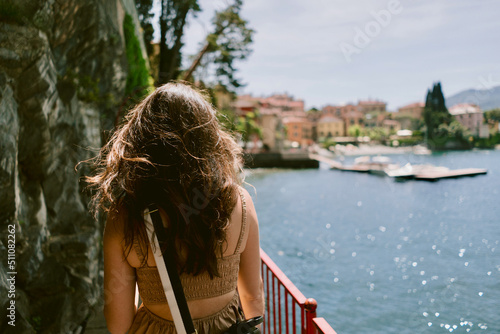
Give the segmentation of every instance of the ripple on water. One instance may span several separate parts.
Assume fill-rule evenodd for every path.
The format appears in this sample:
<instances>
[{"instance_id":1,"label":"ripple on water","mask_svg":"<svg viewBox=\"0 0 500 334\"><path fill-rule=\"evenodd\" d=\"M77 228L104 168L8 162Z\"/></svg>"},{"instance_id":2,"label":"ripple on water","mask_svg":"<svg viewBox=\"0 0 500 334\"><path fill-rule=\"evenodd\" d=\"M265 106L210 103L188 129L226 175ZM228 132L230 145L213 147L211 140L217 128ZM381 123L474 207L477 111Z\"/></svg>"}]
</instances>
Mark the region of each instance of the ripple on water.
<instances>
[{"instance_id":1,"label":"ripple on water","mask_svg":"<svg viewBox=\"0 0 500 334\"><path fill-rule=\"evenodd\" d=\"M444 156L439 154L421 158L425 162L456 168L485 167L490 173L485 176L427 183L413 182L389 183L387 179L378 178L368 175L342 173L325 169L316 171L286 171L262 172L255 178L248 176L246 180L257 188L258 193L254 200L259 216L262 246L269 254L277 254L273 259L305 295L318 301L318 315L326 318L338 333L364 333L368 327L371 333L410 333L477 332L500 333L500 315L498 311L500 266L497 255L500 242L500 207L493 196L500 187L500 156L500 150L487 155L477 152L451 152ZM394 159L404 162L407 157L395 155Z\"/></svg>"}]
</instances>

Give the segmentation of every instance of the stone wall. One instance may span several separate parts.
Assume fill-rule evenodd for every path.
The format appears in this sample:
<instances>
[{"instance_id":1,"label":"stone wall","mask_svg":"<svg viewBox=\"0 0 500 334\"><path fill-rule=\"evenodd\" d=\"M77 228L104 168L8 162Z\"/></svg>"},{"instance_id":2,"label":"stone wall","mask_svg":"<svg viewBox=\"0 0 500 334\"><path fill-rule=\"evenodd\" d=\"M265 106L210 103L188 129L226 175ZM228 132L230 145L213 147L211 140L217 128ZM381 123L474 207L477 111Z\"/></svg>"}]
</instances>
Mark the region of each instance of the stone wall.
<instances>
[{"instance_id":1,"label":"stone wall","mask_svg":"<svg viewBox=\"0 0 500 334\"><path fill-rule=\"evenodd\" d=\"M102 222L94 219L88 212L89 197L83 190L82 176L89 172L88 167L75 168L78 162L94 156L107 129L111 129L119 105L123 98L127 69L120 24L123 20L124 10L121 1L113 0L1 0L0 41L0 222L1 226L0 261L0 306L5 311L10 302L6 293L8 289L7 246L8 224L14 224L16 229L15 327L8 325L9 318L0 317L0 333L59 333L78 332L100 297L102 285Z\"/></svg>"}]
</instances>

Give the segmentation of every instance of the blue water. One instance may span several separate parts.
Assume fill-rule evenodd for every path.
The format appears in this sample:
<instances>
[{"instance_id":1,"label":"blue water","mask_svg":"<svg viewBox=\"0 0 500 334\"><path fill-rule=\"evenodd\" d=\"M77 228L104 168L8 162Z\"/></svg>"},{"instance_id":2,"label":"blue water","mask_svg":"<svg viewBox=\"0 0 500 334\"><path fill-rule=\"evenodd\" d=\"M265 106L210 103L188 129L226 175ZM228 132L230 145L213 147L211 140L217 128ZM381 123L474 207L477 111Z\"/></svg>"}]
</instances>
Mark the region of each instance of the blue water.
<instances>
[{"instance_id":1,"label":"blue water","mask_svg":"<svg viewBox=\"0 0 500 334\"><path fill-rule=\"evenodd\" d=\"M417 181L396 182L392 179L372 175L329 170L325 164L318 170L252 170L246 180L256 188L257 194L249 186L259 217L262 247L305 295L318 301L318 316L324 317L339 334L356 333L500 333L500 151L472 151L435 154L428 156L398 155L392 159L402 163L430 163L455 169L472 167L489 169L487 175L444 180L435 182Z\"/></svg>"}]
</instances>

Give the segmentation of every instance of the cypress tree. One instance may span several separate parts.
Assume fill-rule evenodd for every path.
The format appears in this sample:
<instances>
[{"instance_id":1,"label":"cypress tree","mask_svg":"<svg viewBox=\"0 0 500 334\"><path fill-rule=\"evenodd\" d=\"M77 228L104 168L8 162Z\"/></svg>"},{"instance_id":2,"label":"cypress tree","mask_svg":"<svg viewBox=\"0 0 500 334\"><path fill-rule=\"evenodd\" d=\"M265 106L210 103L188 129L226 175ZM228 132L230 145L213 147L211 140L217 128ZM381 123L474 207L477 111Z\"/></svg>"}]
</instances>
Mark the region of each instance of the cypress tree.
<instances>
[{"instance_id":1,"label":"cypress tree","mask_svg":"<svg viewBox=\"0 0 500 334\"><path fill-rule=\"evenodd\" d=\"M441 124L448 125L452 122L452 117L448 110L446 106L445 100L440 82L433 85L432 91L428 89L424 111L423 113L425 124L427 128L427 138L431 143L435 143L440 135L437 130Z\"/></svg>"}]
</instances>

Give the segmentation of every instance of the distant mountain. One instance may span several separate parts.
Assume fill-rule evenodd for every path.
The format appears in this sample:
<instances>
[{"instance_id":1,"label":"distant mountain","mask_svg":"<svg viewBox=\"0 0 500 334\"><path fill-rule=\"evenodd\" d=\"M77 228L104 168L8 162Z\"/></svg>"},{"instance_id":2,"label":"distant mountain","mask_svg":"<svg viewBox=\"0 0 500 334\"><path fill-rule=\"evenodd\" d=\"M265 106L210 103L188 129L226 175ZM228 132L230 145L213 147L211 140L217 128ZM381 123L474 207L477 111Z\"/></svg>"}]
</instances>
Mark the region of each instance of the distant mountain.
<instances>
[{"instance_id":1,"label":"distant mountain","mask_svg":"<svg viewBox=\"0 0 500 334\"><path fill-rule=\"evenodd\" d=\"M500 86L496 86L486 90L469 89L458 93L446 98L446 104L448 108L460 103L470 103L478 105L484 111L490 110L496 108L500 108Z\"/></svg>"}]
</instances>

